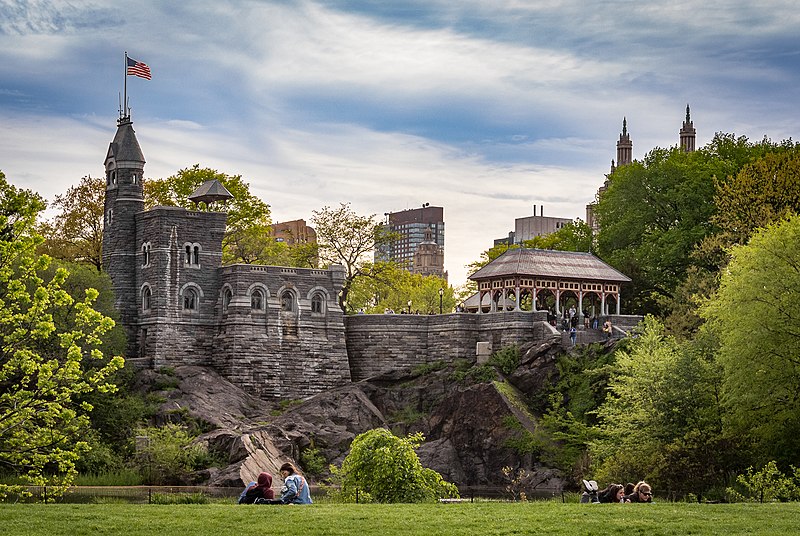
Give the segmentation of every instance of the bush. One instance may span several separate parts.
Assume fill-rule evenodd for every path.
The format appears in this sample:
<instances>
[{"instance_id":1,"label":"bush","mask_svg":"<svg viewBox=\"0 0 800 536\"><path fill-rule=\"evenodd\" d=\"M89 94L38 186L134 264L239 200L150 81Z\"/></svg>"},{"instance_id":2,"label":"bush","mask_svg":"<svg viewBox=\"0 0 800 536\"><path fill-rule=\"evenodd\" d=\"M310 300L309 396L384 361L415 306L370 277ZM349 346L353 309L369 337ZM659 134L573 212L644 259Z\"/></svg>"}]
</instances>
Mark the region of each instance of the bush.
<instances>
[{"instance_id":1,"label":"bush","mask_svg":"<svg viewBox=\"0 0 800 536\"><path fill-rule=\"evenodd\" d=\"M207 451L203 446L192 444L192 438L183 426L174 424L167 424L162 427L150 427L137 429L137 450L136 455L137 461L142 471L145 484L160 485L180 484L185 481L190 472L201 467L209 458Z\"/></svg>"},{"instance_id":2,"label":"bush","mask_svg":"<svg viewBox=\"0 0 800 536\"><path fill-rule=\"evenodd\" d=\"M312 475L318 475L324 471L326 467L326 461L320 452L318 448L312 446L303 450L300 456L300 462L305 472Z\"/></svg>"},{"instance_id":3,"label":"bush","mask_svg":"<svg viewBox=\"0 0 800 536\"><path fill-rule=\"evenodd\" d=\"M501 370L504 374L508 375L514 372L519 367L520 361L520 349L516 346L507 346L493 353L488 362L490 364Z\"/></svg>"},{"instance_id":4,"label":"bush","mask_svg":"<svg viewBox=\"0 0 800 536\"><path fill-rule=\"evenodd\" d=\"M729 499L735 502L742 501L756 501L762 503L776 501L793 501L800 500L800 470L792 466L793 475L785 475L779 470L774 460L769 462L759 471L754 471L752 467L748 468L745 474L737 476L737 484L743 489L744 494L732 488L728 489Z\"/></svg>"},{"instance_id":5,"label":"bush","mask_svg":"<svg viewBox=\"0 0 800 536\"><path fill-rule=\"evenodd\" d=\"M440 498L458 497L458 491L455 485L444 481L439 473L422 466L417 455L414 451L423 441L423 436L419 433L400 438L385 429L377 428L359 435L352 442L350 452L343 462L341 468L331 467L332 472L341 482L340 499L347 501L354 500L357 491L359 495L359 502L373 501L383 503L414 502L433 502Z\"/></svg>"}]
</instances>

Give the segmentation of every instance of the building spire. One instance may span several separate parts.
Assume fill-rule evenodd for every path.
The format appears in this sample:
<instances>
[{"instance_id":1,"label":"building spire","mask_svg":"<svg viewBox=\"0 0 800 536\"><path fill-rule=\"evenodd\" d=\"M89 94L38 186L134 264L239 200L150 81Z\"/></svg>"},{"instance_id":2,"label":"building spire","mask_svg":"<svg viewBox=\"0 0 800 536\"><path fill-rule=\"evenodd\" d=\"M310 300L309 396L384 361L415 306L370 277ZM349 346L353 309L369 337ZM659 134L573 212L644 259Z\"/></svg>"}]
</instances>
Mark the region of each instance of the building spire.
<instances>
[{"instance_id":1,"label":"building spire","mask_svg":"<svg viewBox=\"0 0 800 536\"><path fill-rule=\"evenodd\" d=\"M682 127L679 132L680 147L685 152L693 152L695 149L696 131L690 117L690 108L687 102L686 111L686 118L682 125Z\"/></svg>"},{"instance_id":2,"label":"building spire","mask_svg":"<svg viewBox=\"0 0 800 536\"><path fill-rule=\"evenodd\" d=\"M621 166L629 164L632 162L632 143L627 128L627 120L625 116L623 119L623 128L617 143L617 166Z\"/></svg>"}]
</instances>

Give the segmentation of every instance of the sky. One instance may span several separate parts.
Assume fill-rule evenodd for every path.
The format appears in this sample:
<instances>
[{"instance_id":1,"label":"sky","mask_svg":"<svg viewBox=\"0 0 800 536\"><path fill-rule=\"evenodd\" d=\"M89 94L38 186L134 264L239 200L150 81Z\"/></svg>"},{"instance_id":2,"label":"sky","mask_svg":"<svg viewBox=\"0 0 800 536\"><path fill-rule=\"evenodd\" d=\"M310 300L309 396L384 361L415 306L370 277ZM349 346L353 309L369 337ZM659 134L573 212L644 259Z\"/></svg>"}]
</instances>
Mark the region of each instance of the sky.
<instances>
[{"instance_id":1,"label":"sky","mask_svg":"<svg viewBox=\"0 0 800 536\"><path fill-rule=\"evenodd\" d=\"M383 219L385 213L431 205L445 207L445 265L454 286L466 281L468 264L514 228L514 219L533 215L533 206L544 206L544 216L585 219L585 205L593 200L614 158L623 118L627 118L635 160L654 148L674 146L689 103L699 148L721 131L755 140L797 138L800 133L800 13L795 0L616 1L566 0L395 0L389 1L187 0L0 0L0 170L15 187L30 189L51 200L87 175L104 176L103 161L115 132L124 80L124 53L151 66L152 81L127 76L127 92L135 130L146 160L145 178L165 178L195 164L245 178L253 193L270 205L273 222L311 218L315 210L348 202L357 213Z\"/></svg>"}]
</instances>

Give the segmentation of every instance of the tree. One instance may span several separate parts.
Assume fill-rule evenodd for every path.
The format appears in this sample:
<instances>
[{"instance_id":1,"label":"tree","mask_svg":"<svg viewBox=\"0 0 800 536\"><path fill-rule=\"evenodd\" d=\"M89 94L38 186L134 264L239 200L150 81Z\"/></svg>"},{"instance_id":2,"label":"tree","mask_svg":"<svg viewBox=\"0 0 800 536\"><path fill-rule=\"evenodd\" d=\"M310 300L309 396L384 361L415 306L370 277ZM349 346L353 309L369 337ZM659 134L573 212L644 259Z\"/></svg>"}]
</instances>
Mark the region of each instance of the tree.
<instances>
[{"instance_id":1,"label":"tree","mask_svg":"<svg viewBox=\"0 0 800 536\"><path fill-rule=\"evenodd\" d=\"M78 185L69 188L65 194L55 196L52 206L61 210L51 222L45 222L38 231L46 238L40 252L62 260L90 264L100 271L102 266L102 243L105 185L104 179L87 176L82 178Z\"/></svg>"},{"instance_id":2,"label":"tree","mask_svg":"<svg viewBox=\"0 0 800 536\"><path fill-rule=\"evenodd\" d=\"M389 263L372 263L371 254L376 248L395 240L396 236L375 220L375 215L360 216L351 209L349 203L341 203L338 208L324 207L317 211L313 211L312 223L316 229L320 263L324 266L335 264L343 265L345 272L345 282L339 298L340 305L344 307L355 279L361 277L373 278L390 269Z\"/></svg>"},{"instance_id":3,"label":"tree","mask_svg":"<svg viewBox=\"0 0 800 536\"><path fill-rule=\"evenodd\" d=\"M269 206L250 192L249 186L240 175L228 175L209 168L201 168L196 163L193 167L180 170L177 174L165 179L148 180L144 184L145 205L148 209L156 205L177 206L193 210L225 210L228 216L226 233L223 239L223 263L270 264L275 263L286 264L290 257L282 252L287 248L284 244L277 243L270 235L270 211ZM216 205L208 206L204 203L193 204L188 197L207 180L217 180L233 195L233 199L223 202L219 209Z\"/></svg>"},{"instance_id":4,"label":"tree","mask_svg":"<svg viewBox=\"0 0 800 536\"><path fill-rule=\"evenodd\" d=\"M76 474L75 463L88 446L80 435L88 428L91 404L78 402L77 397L95 390L113 390L115 386L106 379L123 365L122 357L105 358L101 349L103 337L115 326L113 320L93 309L98 292L87 288L83 300L74 300L64 288L68 275L66 270L59 268L47 282L41 276L49 266L50 258L34 252L43 239L33 232L36 216L45 205L38 195L14 187L0 174L0 363L0 466L7 472L19 475L31 484L51 486L56 495L71 483ZM18 487L1 484L0 495L23 491Z\"/></svg>"},{"instance_id":5,"label":"tree","mask_svg":"<svg viewBox=\"0 0 800 536\"><path fill-rule=\"evenodd\" d=\"M725 434L719 395L722 378L720 369L713 356L714 340L701 337L684 345L664 334L663 325L652 316L648 316L638 337L632 340L629 349L617 352L609 384L609 394L597 412L603 436L590 444L597 479L617 482L640 478L651 480L658 487L674 493L701 493L713 485L719 483L735 464L735 446Z\"/></svg>"},{"instance_id":6,"label":"tree","mask_svg":"<svg viewBox=\"0 0 800 536\"><path fill-rule=\"evenodd\" d=\"M692 251L707 237L719 231L713 222L716 211L714 200L716 181L735 174L746 164L783 147L767 140L754 144L744 138L726 134L718 134L707 146L697 151L687 153L677 147L669 149L654 148L642 160L617 168L610 178L608 187L599 200L596 210L600 227L597 239L597 250L600 257L633 279L632 294L626 301L637 305L639 312L666 313L675 305L675 289L682 283L690 266L706 267L701 256L691 256Z\"/></svg>"},{"instance_id":7,"label":"tree","mask_svg":"<svg viewBox=\"0 0 800 536\"><path fill-rule=\"evenodd\" d=\"M380 503L423 502L433 502L440 498L458 497L458 491L455 485L444 481L439 473L422 466L415 451L420 446L424 438L420 432L403 438L393 435L389 430L378 428L360 434L352 442L349 452L340 469L332 468L341 479L343 499L354 498L357 490L362 502L373 500Z\"/></svg>"},{"instance_id":8,"label":"tree","mask_svg":"<svg viewBox=\"0 0 800 536\"><path fill-rule=\"evenodd\" d=\"M348 295L347 308L350 312L362 309L369 313L380 313L389 308L396 312L407 311L409 300L412 304L412 311L418 311L426 314L432 312L438 314L440 302L439 289L443 290L441 302L443 312L449 312L454 309L456 302L454 291L443 278L432 275L413 274L393 263L384 263L370 270L376 275L368 278L362 277L355 280Z\"/></svg>"},{"instance_id":9,"label":"tree","mask_svg":"<svg viewBox=\"0 0 800 536\"><path fill-rule=\"evenodd\" d=\"M574 222L570 222L554 232L543 236L538 236L523 242L523 246L527 248L533 248L564 251L589 252L592 250L592 231L590 227L580 219L576 219Z\"/></svg>"},{"instance_id":10,"label":"tree","mask_svg":"<svg viewBox=\"0 0 800 536\"><path fill-rule=\"evenodd\" d=\"M755 233L748 244L732 247L730 262L723 274L718 292L701 312L720 341L719 359L724 368L724 401L731 413L734 429L755 439L756 462L761 465L774 458L783 466L800 458L800 334L800 309L797 302L800 297L800 216L795 215Z\"/></svg>"}]
</instances>

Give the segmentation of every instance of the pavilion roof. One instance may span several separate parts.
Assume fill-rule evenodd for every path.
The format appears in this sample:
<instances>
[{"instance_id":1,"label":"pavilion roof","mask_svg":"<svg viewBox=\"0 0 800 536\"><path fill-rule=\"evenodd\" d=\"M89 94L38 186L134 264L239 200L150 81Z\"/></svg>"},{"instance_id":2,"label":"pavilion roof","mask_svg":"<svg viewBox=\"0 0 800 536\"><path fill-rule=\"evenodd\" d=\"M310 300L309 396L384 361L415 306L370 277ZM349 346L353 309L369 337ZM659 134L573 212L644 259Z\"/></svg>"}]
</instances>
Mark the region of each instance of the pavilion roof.
<instances>
[{"instance_id":1,"label":"pavilion roof","mask_svg":"<svg viewBox=\"0 0 800 536\"><path fill-rule=\"evenodd\" d=\"M521 248L510 249L488 264L471 275L469 279L477 281L507 276L524 276L603 281L628 282L632 280L590 253Z\"/></svg>"}]
</instances>

